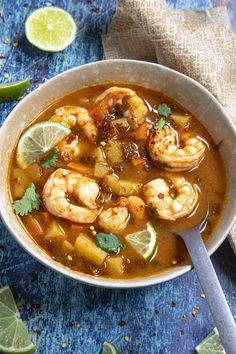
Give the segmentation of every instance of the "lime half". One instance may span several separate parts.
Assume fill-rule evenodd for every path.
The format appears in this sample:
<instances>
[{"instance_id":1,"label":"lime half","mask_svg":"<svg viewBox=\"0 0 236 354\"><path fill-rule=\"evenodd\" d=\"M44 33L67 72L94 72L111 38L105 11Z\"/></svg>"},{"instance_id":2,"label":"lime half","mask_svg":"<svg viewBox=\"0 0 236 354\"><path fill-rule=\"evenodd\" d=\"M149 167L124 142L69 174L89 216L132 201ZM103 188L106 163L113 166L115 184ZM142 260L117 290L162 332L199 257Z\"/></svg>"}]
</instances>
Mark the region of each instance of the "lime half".
<instances>
[{"instance_id":1,"label":"lime half","mask_svg":"<svg viewBox=\"0 0 236 354\"><path fill-rule=\"evenodd\" d=\"M221 342L217 328L214 328L213 330L195 349L198 354L226 354L226 352Z\"/></svg>"},{"instance_id":2,"label":"lime half","mask_svg":"<svg viewBox=\"0 0 236 354\"><path fill-rule=\"evenodd\" d=\"M147 223L146 228L142 231L127 235L126 238L127 241L136 252L140 255L146 260L151 260L155 253L156 253L157 247L157 234L152 224L151 223Z\"/></svg>"},{"instance_id":3,"label":"lime half","mask_svg":"<svg viewBox=\"0 0 236 354\"><path fill-rule=\"evenodd\" d=\"M0 102L7 102L12 101L17 99L25 93L29 87L30 81L29 79L25 79L24 81L13 82L7 83L1 83L0 86Z\"/></svg>"},{"instance_id":4,"label":"lime half","mask_svg":"<svg viewBox=\"0 0 236 354\"><path fill-rule=\"evenodd\" d=\"M47 121L45 122L39 123L32 126L27 130L25 132L21 137L18 144L17 149L16 155L17 163L22 169L24 169L39 158L49 151L59 143L63 139L70 134L70 129L61 124L56 122Z\"/></svg>"},{"instance_id":5,"label":"lime half","mask_svg":"<svg viewBox=\"0 0 236 354\"><path fill-rule=\"evenodd\" d=\"M119 354L119 352L116 348L111 342L105 341L104 341L102 350L101 354Z\"/></svg>"},{"instance_id":6,"label":"lime half","mask_svg":"<svg viewBox=\"0 0 236 354\"><path fill-rule=\"evenodd\" d=\"M34 345L31 341L29 337L27 329L21 319L17 308L11 291L9 287L6 286L0 289L0 352L13 354L18 353L33 353L36 349Z\"/></svg>"},{"instance_id":7,"label":"lime half","mask_svg":"<svg viewBox=\"0 0 236 354\"><path fill-rule=\"evenodd\" d=\"M71 15L67 12L57 7L43 7L33 12L27 19L25 25L25 30L26 36L28 40L31 44L44 51L52 52L56 52L64 50L68 46L72 43L75 38L76 34L76 25L74 20Z\"/></svg>"}]
</instances>

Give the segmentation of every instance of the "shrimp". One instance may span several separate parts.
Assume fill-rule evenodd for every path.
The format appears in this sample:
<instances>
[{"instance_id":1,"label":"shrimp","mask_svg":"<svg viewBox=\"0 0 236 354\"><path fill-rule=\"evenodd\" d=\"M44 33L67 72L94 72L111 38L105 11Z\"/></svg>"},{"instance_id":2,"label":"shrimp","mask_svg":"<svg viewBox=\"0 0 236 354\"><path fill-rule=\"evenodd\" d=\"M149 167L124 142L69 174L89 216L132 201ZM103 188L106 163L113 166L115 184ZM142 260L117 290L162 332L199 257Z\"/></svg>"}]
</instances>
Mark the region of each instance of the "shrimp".
<instances>
[{"instance_id":1,"label":"shrimp","mask_svg":"<svg viewBox=\"0 0 236 354\"><path fill-rule=\"evenodd\" d=\"M88 112L85 108L74 106L66 106L56 109L54 115L49 119L52 121L60 123L70 128L73 127L77 126L81 128L84 134L90 141L94 141L97 135L97 129L92 118L90 116Z\"/></svg>"},{"instance_id":2,"label":"shrimp","mask_svg":"<svg viewBox=\"0 0 236 354\"><path fill-rule=\"evenodd\" d=\"M198 138L183 138L183 148L177 147L177 137L175 132L170 126L166 125L161 129L155 130L150 135L148 146L149 154L153 162L158 164L158 166L165 170L173 172L186 171L197 167L204 157L207 147L205 143Z\"/></svg>"},{"instance_id":3,"label":"shrimp","mask_svg":"<svg viewBox=\"0 0 236 354\"><path fill-rule=\"evenodd\" d=\"M105 119L107 113L114 114L116 118L126 118L133 129L137 128L145 121L148 109L145 103L142 98L137 95L135 91L127 88L111 87L97 97L95 101L96 108L93 112L93 115L98 124Z\"/></svg>"},{"instance_id":4,"label":"shrimp","mask_svg":"<svg viewBox=\"0 0 236 354\"><path fill-rule=\"evenodd\" d=\"M197 204L198 200L198 191L196 186L191 184L186 181L184 177L172 177L171 182L173 186L169 186L165 179L159 178L151 181L144 185L143 189L143 193L144 199L149 207L153 208L156 212L159 218L169 220L175 220L179 218L185 217L191 214L194 210ZM173 187L173 193L171 190Z\"/></svg>"},{"instance_id":5,"label":"shrimp","mask_svg":"<svg viewBox=\"0 0 236 354\"><path fill-rule=\"evenodd\" d=\"M102 211L99 216L98 219L98 223L101 228L105 231L111 233L119 232L125 228L129 219L129 213L127 207L123 207L119 206L121 207L112 207Z\"/></svg>"},{"instance_id":6,"label":"shrimp","mask_svg":"<svg viewBox=\"0 0 236 354\"><path fill-rule=\"evenodd\" d=\"M128 209L130 213L134 218L139 220L144 219L145 215L145 207L146 207L145 203L140 197L136 196L131 196L129 197L123 197L119 198L118 203L121 206L126 206Z\"/></svg>"},{"instance_id":7,"label":"shrimp","mask_svg":"<svg viewBox=\"0 0 236 354\"><path fill-rule=\"evenodd\" d=\"M130 217L130 213L135 219L143 219L145 216L145 203L140 197L132 196L127 198L125 197L119 198L118 203L117 201L117 206L102 211L98 218L99 226L107 232L115 233L121 231L126 227Z\"/></svg>"},{"instance_id":8,"label":"shrimp","mask_svg":"<svg viewBox=\"0 0 236 354\"><path fill-rule=\"evenodd\" d=\"M78 223L93 223L96 219L100 212L100 208L97 207L96 200L100 192L99 187L95 180L81 175L80 173L65 169L60 168L51 174L44 186L43 193L43 197L44 203L48 211L54 215ZM68 200L68 196L72 196L77 201L84 206L81 206L73 204Z\"/></svg>"}]
</instances>

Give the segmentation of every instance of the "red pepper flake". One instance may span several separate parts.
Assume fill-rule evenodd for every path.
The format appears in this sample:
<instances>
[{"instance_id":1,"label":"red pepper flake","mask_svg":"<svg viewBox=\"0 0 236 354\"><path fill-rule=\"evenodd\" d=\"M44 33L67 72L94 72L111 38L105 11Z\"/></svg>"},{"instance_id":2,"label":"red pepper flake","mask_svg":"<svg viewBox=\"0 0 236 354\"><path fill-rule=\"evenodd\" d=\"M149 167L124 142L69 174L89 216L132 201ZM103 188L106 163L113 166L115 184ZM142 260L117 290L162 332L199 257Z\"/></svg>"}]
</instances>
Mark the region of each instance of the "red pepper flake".
<instances>
[{"instance_id":1,"label":"red pepper flake","mask_svg":"<svg viewBox=\"0 0 236 354\"><path fill-rule=\"evenodd\" d=\"M198 315L199 314L195 311L194 312L193 310L192 315L195 319Z\"/></svg>"},{"instance_id":2,"label":"red pepper flake","mask_svg":"<svg viewBox=\"0 0 236 354\"><path fill-rule=\"evenodd\" d=\"M37 328L36 328L32 330L34 331L34 332L37 336L41 335L41 330Z\"/></svg>"},{"instance_id":3,"label":"red pepper flake","mask_svg":"<svg viewBox=\"0 0 236 354\"><path fill-rule=\"evenodd\" d=\"M119 322L119 326L122 327L126 326L127 323L123 320L122 320L120 321Z\"/></svg>"},{"instance_id":4,"label":"red pepper flake","mask_svg":"<svg viewBox=\"0 0 236 354\"><path fill-rule=\"evenodd\" d=\"M31 282L33 282L37 280L38 278L38 276L36 272L34 271L33 270L30 274L31 278Z\"/></svg>"},{"instance_id":5,"label":"red pepper flake","mask_svg":"<svg viewBox=\"0 0 236 354\"><path fill-rule=\"evenodd\" d=\"M100 10L98 7L93 7L91 10L91 12L93 12L97 14L101 11Z\"/></svg>"},{"instance_id":6,"label":"red pepper flake","mask_svg":"<svg viewBox=\"0 0 236 354\"><path fill-rule=\"evenodd\" d=\"M73 327L74 326L73 322L69 321L67 323L67 327Z\"/></svg>"},{"instance_id":7,"label":"red pepper flake","mask_svg":"<svg viewBox=\"0 0 236 354\"><path fill-rule=\"evenodd\" d=\"M31 307L36 310L36 309L40 309L41 308L41 304L36 303L32 303L34 304L31 304Z\"/></svg>"},{"instance_id":8,"label":"red pepper flake","mask_svg":"<svg viewBox=\"0 0 236 354\"><path fill-rule=\"evenodd\" d=\"M158 196L159 199L164 199L164 194L163 193L159 193Z\"/></svg>"}]
</instances>

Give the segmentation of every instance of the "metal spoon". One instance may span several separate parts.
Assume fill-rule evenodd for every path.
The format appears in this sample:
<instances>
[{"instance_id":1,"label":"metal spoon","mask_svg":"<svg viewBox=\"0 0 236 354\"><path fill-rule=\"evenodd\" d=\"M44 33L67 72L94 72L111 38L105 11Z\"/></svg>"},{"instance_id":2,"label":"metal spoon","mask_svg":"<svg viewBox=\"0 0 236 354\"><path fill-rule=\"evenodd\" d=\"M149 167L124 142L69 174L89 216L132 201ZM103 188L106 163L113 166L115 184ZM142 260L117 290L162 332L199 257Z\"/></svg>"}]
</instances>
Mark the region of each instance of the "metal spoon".
<instances>
[{"instance_id":1,"label":"metal spoon","mask_svg":"<svg viewBox=\"0 0 236 354\"><path fill-rule=\"evenodd\" d=\"M203 220L197 225L183 231L177 231L173 234L180 236L185 243L191 258L203 290L206 295L206 299L210 308L214 321L219 333L222 343L227 354L236 354L236 326L235 322L216 274L207 251L201 236L202 230L206 222L208 215L208 210Z\"/></svg>"}]
</instances>

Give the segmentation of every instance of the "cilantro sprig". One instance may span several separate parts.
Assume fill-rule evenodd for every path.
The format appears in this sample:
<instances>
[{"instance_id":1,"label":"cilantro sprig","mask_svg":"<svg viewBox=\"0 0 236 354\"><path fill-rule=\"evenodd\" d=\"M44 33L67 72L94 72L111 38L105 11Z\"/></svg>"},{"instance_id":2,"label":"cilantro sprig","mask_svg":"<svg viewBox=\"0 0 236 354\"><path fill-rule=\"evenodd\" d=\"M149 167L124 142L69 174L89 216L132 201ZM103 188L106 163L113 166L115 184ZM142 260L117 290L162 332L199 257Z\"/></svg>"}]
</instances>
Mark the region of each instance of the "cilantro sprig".
<instances>
[{"instance_id":1,"label":"cilantro sprig","mask_svg":"<svg viewBox=\"0 0 236 354\"><path fill-rule=\"evenodd\" d=\"M41 200L39 194L36 192L34 183L31 183L27 188L25 192L23 197L19 200L16 200L13 204L13 208L16 214L21 216L25 216L27 215L34 210L39 210L41 204Z\"/></svg>"},{"instance_id":2,"label":"cilantro sprig","mask_svg":"<svg viewBox=\"0 0 236 354\"><path fill-rule=\"evenodd\" d=\"M159 119L154 128L157 130L163 128L164 127L166 123L166 119L162 117L162 118Z\"/></svg>"},{"instance_id":3,"label":"cilantro sprig","mask_svg":"<svg viewBox=\"0 0 236 354\"><path fill-rule=\"evenodd\" d=\"M166 104L159 104L157 108L157 113L161 116L165 117L165 118L169 117L170 114L171 116L172 111L170 107Z\"/></svg>"},{"instance_id":4,"label":"cilantro sprig","mask_svg":"<svg viewBox=\"0 0 236 354\"><path fill-rule=\"evenodd\" d=\"M41 163L41 167L43 167L45 169L51 168L51 167L55 166L58 159L58 151L55 147L54 149L52 149L50 156L44 161Z\"/></svg>"},{"instance_id":5,"label":"cilantro sprig","mask_svg":"<svg viewBox=\"0 0 236 354\"><path fill-rule=\"evenodd\" d=\"M153 111L160 116L160 119L159 119L154 127L156 130L161 129L165 126L167 122L167 118L172 114L172 111L170 107L166 104L159 104L155 110Z\"/></svg>"}]
</instances>

